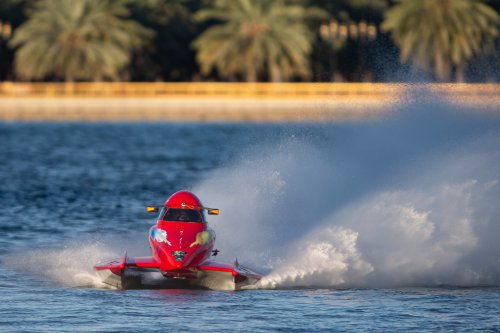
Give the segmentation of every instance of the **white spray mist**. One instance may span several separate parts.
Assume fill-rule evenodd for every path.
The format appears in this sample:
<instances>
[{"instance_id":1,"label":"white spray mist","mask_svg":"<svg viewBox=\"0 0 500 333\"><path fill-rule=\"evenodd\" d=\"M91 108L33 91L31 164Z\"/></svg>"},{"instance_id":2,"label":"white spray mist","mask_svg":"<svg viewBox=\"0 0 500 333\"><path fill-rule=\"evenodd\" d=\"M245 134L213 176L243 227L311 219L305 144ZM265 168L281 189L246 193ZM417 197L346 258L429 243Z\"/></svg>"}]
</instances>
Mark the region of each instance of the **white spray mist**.
<instances>
[{"instance_id":1,"label":"white spray mist","mask_svg":"<svg viewBox=\"0 0 500 333\"><path fill-rule=\"evenodd\" d=\"M409 105L399 113L378 121L320 126L314 128L322 139L320 143L290 135L277 144L259 145L259 151L243 152L240 161L229 167L216 171L193 190L200 196L221 208L221 215L212 224L218 234L218 246L224 258L239 257L239 261L270 272L261 282L261 287L270 288L293 287L424 286L447 285L475 286L500 284L500 242L494 241L500 234L500 207L497 203L500 196L500 118L453 110L436 103Z\"/></svg>"}]
</instances>

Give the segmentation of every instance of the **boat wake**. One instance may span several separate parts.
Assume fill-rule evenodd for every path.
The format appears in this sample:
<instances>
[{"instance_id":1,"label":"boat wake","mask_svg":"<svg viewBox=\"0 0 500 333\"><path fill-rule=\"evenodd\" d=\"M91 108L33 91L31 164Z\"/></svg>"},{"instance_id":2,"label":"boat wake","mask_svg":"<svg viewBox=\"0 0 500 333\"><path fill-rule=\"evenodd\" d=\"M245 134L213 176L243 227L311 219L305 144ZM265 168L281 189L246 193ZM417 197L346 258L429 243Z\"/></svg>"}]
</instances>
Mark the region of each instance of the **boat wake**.
<instances>
[{"instance_id":1,"label":"boat wake","mask_svg":"<svg viewBox=\"0 0 500 333\"><path fill-rule=\"evenodd\" d=\"M58 284L70 287L93 288L101 288L108 289L109 287L101 282L101 279L94 273L92 268L96 261L115 256L117 253L107 246L100 242L82 242L78 244L74 243L62 249L54 249L50 250L44 249L34 250L12 255L5 260L6 265L21 272L25 272L31 275L41 277Z\"/></svg>"},{"instance_id":2,"label":"boat wake","mask_svg":"<svg viewBox=\"0 0 500 333\"><path fill-rule=\"evenodd\" d=\"M221 215L213 227L218 235L218 246L223 256L237 253L240 260L270 272L258 285L262 288L322 287L398 287L450 285L457 286L500 285L500 243L496 240L500 232L500 183L500 118L488 115L452 110L437 102L410 106L385 120L314 127L306 132L292 131L276 143L263 146L259 142L257 151L247 150L234 165L218 170L195 188L196 193L221 207Z\"/></svg>"}]
</instances>

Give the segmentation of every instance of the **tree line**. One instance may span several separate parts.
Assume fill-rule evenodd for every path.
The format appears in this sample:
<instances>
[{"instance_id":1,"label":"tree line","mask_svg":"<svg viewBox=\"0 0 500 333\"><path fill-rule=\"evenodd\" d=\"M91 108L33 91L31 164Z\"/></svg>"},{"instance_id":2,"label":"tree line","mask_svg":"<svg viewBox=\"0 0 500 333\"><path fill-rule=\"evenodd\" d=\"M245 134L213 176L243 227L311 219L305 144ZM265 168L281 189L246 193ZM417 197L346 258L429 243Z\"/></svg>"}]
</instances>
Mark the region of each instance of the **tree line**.
<instances>
[{"instance_id":1,"label":"tree line","mask_svg":"<svg viewBox=\"0 0 500 333\"><path fill-rule=\"evenodd\" d=\"M1 0L0 5L0 81L232 81L396 81L421 80L445 82L454 81L498 81L500 69L499 43L500 1L472 0L175 0Z\"/></svg>"}]
</instances>

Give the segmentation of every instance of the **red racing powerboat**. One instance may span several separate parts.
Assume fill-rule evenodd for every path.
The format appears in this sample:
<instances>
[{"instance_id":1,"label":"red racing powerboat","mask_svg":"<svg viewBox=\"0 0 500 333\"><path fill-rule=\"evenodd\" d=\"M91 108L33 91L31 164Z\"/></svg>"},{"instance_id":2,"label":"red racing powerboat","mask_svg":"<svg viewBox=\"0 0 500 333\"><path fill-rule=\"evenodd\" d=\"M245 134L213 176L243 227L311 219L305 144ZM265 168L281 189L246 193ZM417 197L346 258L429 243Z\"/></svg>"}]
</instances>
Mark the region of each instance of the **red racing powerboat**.
<instances>
[{"instance_id":1,"label":"red racing powerboat","mask_svg":"<svg viewBox=\"0 0 500 333\"><path fill-rule=\"evenodd\" d=\"M122 258L112 260L95 265L94 269L105 284L121 289L129 289L153 287L158 288L200 288L237 290L250 286L261 279L261 275L245 267L238 264L237 260L232 264L226 264L208 260L212 256L216 256L219 251L214 249L215 237L215 232L208 227L205 217L205 211L210 215L219 215L218 209L204 207L199 200L193 193L184 190L175 193L167 200L163 206L147 206L147 212L159 212L157 224L149 229L149 241L152 253L151 257L142 257L128 258L126 251Z\"/></svg>"}]
</instances>

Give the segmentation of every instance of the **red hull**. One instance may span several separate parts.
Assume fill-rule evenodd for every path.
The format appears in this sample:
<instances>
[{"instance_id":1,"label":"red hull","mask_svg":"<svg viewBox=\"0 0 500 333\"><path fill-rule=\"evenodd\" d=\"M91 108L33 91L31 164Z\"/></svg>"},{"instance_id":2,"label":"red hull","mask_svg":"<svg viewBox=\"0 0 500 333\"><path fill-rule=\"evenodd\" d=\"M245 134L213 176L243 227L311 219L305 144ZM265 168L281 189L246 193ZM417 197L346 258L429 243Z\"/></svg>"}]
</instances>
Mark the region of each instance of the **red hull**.
<instances>
[{"instance_id":1,"label":"red hull","mask_svg":"<svg viewBox=\"0 0 500 333\"><path fill-rule=\"evenodd\" d=\"M194 194L187 191L180 191L171 196L161 208L156 226L151 227L149 234L149 241L152 252L151 257L145 257L127 258L126 252L123 258L113 260L95 265L94 269L101 277L103 282L111 286L123 289L147 286L144 280L144 273L159 272L168 283L174 280L177 287L180 285L179 281L184 281L188 287L204 287L212 289L241 289L260 281L261 275L247 268L240 265L236 262L232 265L214 262L207 259L212 255L215 239L215 234L207 225L204 215L204 209L211 213L218 214L218 209L206 209ZM154 207L153 211L160 211L159 207ZM223 284L222 288L216 286Z\"/></svg>"}]
</instances>

